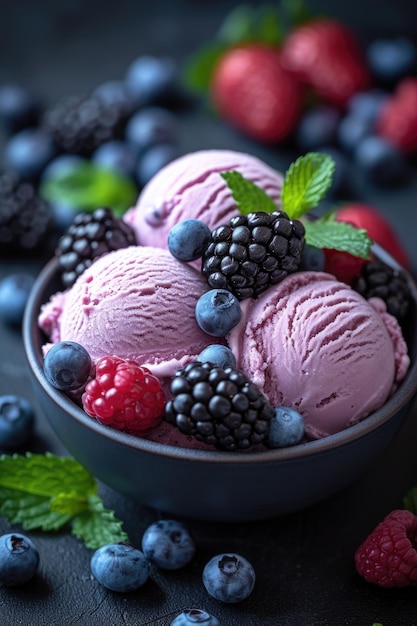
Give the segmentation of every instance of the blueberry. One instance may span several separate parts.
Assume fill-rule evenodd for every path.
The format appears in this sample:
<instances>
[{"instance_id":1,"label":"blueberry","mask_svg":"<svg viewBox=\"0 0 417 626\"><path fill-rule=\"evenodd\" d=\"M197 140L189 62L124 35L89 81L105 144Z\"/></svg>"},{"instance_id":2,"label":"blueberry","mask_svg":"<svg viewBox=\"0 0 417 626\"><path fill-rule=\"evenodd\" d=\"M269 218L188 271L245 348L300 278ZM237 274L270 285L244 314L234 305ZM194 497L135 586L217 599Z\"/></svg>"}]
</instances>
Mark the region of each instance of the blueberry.
<instances>
[{"instance_id":1,"label":"blueberry","mask_svg":"<svg viewBox=\"0 0 417 626\"><path fill-rule=\"evenodd\" d=\"M304 436L305 429L304 420L301 414L292 408L279 406L274 408L274 414L270 422L269 430L265 440L266 445L271 448L278 448L290 446L300 443Z\"/></svg>"},{"instance_id":2,"label":"blueberry","mask_svg":"<svg viewBox=\"0 0 417 626\"><path fill-rule=\"evenodd\" d=\"M22 272L7 276L0 280L0 319L7 324L11 326L18 327L21 325L27 301L35 280L33 276Z\"/></svg>"},{"instance_id":3,"label":"blueberry","mask_svg":"<svg viewBox=\"0 0 417 626\"><path fill-rule=\"evenodd\" d=\"M0 86L0 120L6 131L10 136L23 129L31 126L35 126L38 122L41 110L40 104L35 95L31 93L28 89L20 85L11 83Z\"/></svg>"},{"instance_id":4,"label":"blueberry","mask_svg":"<svg viewBox=\"0 0 417 626\"><path fill-rule=\"evenodd\" d=\"M0 398L0 448L16 449L27 443L32 438L35 419L34 411L30 403L22 397L11 395L2 395Z\"/></svg>"},{"instance_id":5,"label":"blueberry","mask_svg":"<svg viewBox=\"0 0 417 626\"><path fill-rule=\"evenodd\" d=\"M91 368L91 359L87 351L79 343L68 341L63 341L53 345L46 354L44 360L44 373L49 383L58 389L63 390L77 389L86 383L90 374Z\"/></svg>"},{"instance_id":6,"label":"blueberry","mask_svg":"<svg viewBox=\"0 0 417 626\"><path fill-rule=\"evenodd\" d=\"M220 622L212 615L201 609L188 609L179 614L171 623L170 626L189 626L195 624L201 624L204 626L220 626Z\"/></svg>"},{"instance_id":7,"label":"blueberry","mask_svg":"<svg viewBox=\"0 0 417 626\"><path fill-rule=\"evenodd\" d=\"M325 255L323 249L314 246L306 243L303 250L300 266L298 267L299 271L324 271L325 263Z\"/></svg>"},{"instance_id":8,"label":"blueberry","mask_svg":"<svg viewBox=\"0 0 417 626\"><path fill-rule=\"evenodd\" d=\"M305 152L315 150L322 145L333 144L336 140L337 130L340 120L340 112L329 106L321 105L307 111L302 117L295 132L295 143L300 151Z\"/></svg>"},{"instance_id":9,"label":"blueberry","mask_svg":"<svg viewBox=\"0 0 417 626\"><path fill-rule=\"evenodd\" d=\"M245 600L251 593L255 584L255 573L253 567L246 558L237 554L230 553L215 555L205 566L203 572L203 583L208 593L218 600L227 603L236 603Z\"/></svg>"},{"instance_id":10,"label":"blueberry","mask_svg":"<svg viewBox=\"0 0 417 626\"><path fill-rule=\"evenodd\" d=\"M125 134L126 141L140 154L149 147L159 144L172 144L175 142L177 133L177 121L173 113L165 109L158 107L148 107L139 111L132 116L126 125Z\"/></svg>"},{"instance_id":11,"label":"blueberry","mask_svg":"<svg viewBox=\"0 0 417 626\"><path fill-rule=\"evenodd\" d=\"M61 154L56 156L50 161L41 174L41 183L55 179L70 176L76 174L78 170L88 163L88 160L81 156L73 154Z\"/></svg>"},{"instance_id":12,"label":"blueberry","mask_svg":"<svg viewBox=\"0 0 417 626\"><path fill-rule=\"evenodd\" d=\"M172 255L179 260L184 261L192 261L201 257L211 239L211 231L208 225L203 221L196 219L189 219L178 222L170 231L168 237L168 248Z\"/></svg>"},{"instance_id":13,"label":"blueberry","mask_svg":"<svg viewBox=\"0 0 417 626\"><path fill-rule=\"evenodd\" d=\"M372 122L376 120L380 112L383 105L386 101L388 97L388 93L381 89L374 89L364 92L359 92L352 96L348 103L348 111L355 116L368 120Z\"/></svg>"},{"instance_id":14,"label":"blueberry","mask_svg":"<svg viewBox=\"0 0 417 626\"><path fill-rule=\"evenodd\" d=\"M196 306L196 319L197 323L203 331L210 335L218 337L224 337L239 323L242 314L240 304L236 296L227 290L223 289L213 289L204 293L198 300Z\"/></svg>"},{"instance_id":15,"label":"blueberry","mask_svg":"<svg viewBox=\"0 0 417 626\"><path fill-rule=\"evenodd\" d=\"M131 115L136 110L140 104L140 100L126 82L121 80L110 80L101 84L93 90L92 96L111 106L124 111L127 117Z\"/></svg>"},{"instance_id":16,"label":"blueberry","mask_svg":"<svg viewBox=\"0 0 417 626\"><path fill-rule=\"evenodd\" d=\"M109 590L119 592L130 592L135 590L142 586L147 580L149 576L150 570L149 562L143 553L139 550L130 545L123 543L109 544L101 547L94 552L90 563L92 574L99 583Z\"/></svg>"},{"instance_id":17,"label":"blueberry","mask_svg":"<svg viewBox=\"0 0 417 626\"><path fill-rule=\"evenodd\" d=\"M16 133L7 141L4 151L5 166L15 171L24 179L37 179L40 175L42 171L55 155L56 149L52 137L40 128L27 128Z\"/></svg>"},{"instance_id":18,"label":"blueberry","mask_svg":"<svg viewBox=\"0 0 417 626\"><path fill-rule=\"evenodd\" d=\"M142 105L158 103L163 104L170 100L177 90L178 76L178 68L176 63L172 58L166 57L158 57L146 55L137 58L128 66L126 74L126 82L129 87L136 95Z\"/></svg>"},{"instance_id":19,"label":"blueberry","mask_svg":"<svg viewBox=\"0 0 417 626\"><path fill-rule=\"evenodd\" d=\"M204 362L209 362L215 365L224 368L229 367L236 368L236 360L234 355L230 348L226 346L219 344L211 344L202 350L202 352L197 356L197 361Z\"/></svg>"},{"instance_id":20,"label":"blueberry","mask_svg":"<svg viewBox=\"0 0 417 626\"><path fill-rule=\"evenodd\" d=\"M351 154L362 139L372 134L374 126L374 121L352 113L348 113L340 122L337 133L339 145L347 153Z\"/></svg>"},{"instance_id":21,"label":"blueberry","mask_svg":"<svg viewBox=\"0 0 417 626\"><path fill-rule=\"evenodd\" d=\"M11 533L0 536L0 584L7 586L17 586L22 585L31 580L35 575L38 569L39 563L39 554L37 549L33 542L26 536L18 533Z\"/></svg>"},{"instance_id":22,"label":"blueberry","mask_svg":"<svg viewBox=\"0 0 417 626\"><path fill-rule=\"evenodd\" d=\"M149 147L139 159L137 167L137 180L140 186L142 187L165 166L172 161L180 156L177 148L171 144L161 144Z\"/></svg>"},{"instance_id":23,"label":"blueberry","mask_svg":"<svg viewBox=\"0 0 417 626\"><path fill-rule=\"evenodd\" d=\"M415 43L409 38L405 36L404 37L381 39L376 39L369 44L366 52L369 65L375 77L383 82L394 83L409 74L415 72L417 64L417 49Z\"/></svg>"},{"instance_id":24,"label":"blueberry","mask_svg":"<svg viewBox=\"0 0 417 626\"><path fill-rule=\"evenodd\" d=\"M175 520L160 520L150 525L146 530L142 538L142 549L146 557L152 561L160 568L170 570L176 570L188 564L194 556L195 552L195 546L194 541L188 530L182 523Z\"/></svg>"},{"instance_id":25,"label":"blueberry","mask_svg":"<svg viewBox=\"0 0 417 626\"><path fill-rule=\"evenodd\" d=\"M117 140L113 140L104 143L96 149L91 158L93 163L107 169L118 172L130 178L134 178L136 173L137 159L136 153L132 146L123 141Z\"/></svg>"},{"instance_id":26,"label":"blueberry","mask_svg":"<svg viewBox=\"0 0 417 626\"><path fill-rule=\"evenodd\" d=\"M377 186L386 187L402 184L407 178L409 174L409 169L404 155L397 149L382 138L375 136L371 136L362 140L358 145L354 154L354 162L357 167L361 169L369 180Z\"/></svg>"}]
</instances>

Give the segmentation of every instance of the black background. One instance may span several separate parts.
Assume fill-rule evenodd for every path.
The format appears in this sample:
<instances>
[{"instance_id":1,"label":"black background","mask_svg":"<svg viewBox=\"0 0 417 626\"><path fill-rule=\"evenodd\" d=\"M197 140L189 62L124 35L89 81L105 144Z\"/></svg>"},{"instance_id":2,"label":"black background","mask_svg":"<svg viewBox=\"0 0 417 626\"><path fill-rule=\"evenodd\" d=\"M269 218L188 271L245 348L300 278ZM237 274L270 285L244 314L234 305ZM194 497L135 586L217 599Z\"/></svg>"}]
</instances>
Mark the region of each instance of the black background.
<instances>
[{"instance_id":1,"label":"black background","mask_svg":"<svg viewBox=\"0 0 417 626\"><path fill-rule=\"evenodd\" d=\"M92 553L66 531L55 535L30 532L41 553L41 566L35 581L19 589L0 589L0 623L10 625L169 625L177 613L187 607L201 607L215 614L223 626L248 625L316 626L321 625L354 625L412 626L417 624L417 598L415 589L381 590L365 583L355 572L353 558L355 550L370 531L391 510L402 506L402 498L417 482L417 411L415 407L389 449L370 467L361 480L330 500L297 514L253 524L220 525L194 521L189 523L199 548L193 564L178 572L155 572L143 588L130 595L117 595L103 589L91 578L89 564ZM104 3L92 0L16 1L9 6L2 0L0 16L0 83L12 80L27 85L49 104L64 95L87 93L103 81L122 78L130 61L143 54L171 55L180 62L215 33L227 10L239 3L222 1L212 2L126 2ZM330 1L310 2L310 9L340 18L355 30L364 44L375 36L415 34L417 7L414 2L396 1L335 3ZM204 564L216 553L232 550L246 555L257 572L257 585L251 597L239 606L223 606L207 596L200 579ZM289 156L285 152L256 145L208 115L191 113L179 118L181 151L214 147L237 149L255 153L275 166L286 167ZM361 198L376 205L393 220L416 269L417 185L415 176L404 189L374 190L357 171L354 180ZM23 394L36 405L29 381L20 333L0 325L0 393ZM138 546L146 526L164 513L148 510L100 486L105 505L116 510L133 542ZM38 408L36 436L31 450L65 453ZM20 269L36 274L44 261L40 259L28 262L18 260L0 263L0 277ZM0 517L0 533L8 532L11 526Z\"/></svg>"}]
</instances>

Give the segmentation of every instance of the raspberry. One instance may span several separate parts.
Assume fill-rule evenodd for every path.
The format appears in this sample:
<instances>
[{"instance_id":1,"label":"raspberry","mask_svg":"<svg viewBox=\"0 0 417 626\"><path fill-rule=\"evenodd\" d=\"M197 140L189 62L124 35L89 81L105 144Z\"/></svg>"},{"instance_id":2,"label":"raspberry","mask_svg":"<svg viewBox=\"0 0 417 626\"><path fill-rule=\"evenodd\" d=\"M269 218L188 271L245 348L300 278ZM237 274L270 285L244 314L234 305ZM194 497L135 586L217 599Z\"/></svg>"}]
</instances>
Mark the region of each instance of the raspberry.
<instances>
[{"instance_id":1,"label":"raspberry","mask_svg":"<svg viewBox=\"0 0 417 626\"><path fill-rule=\"evenodd\" d=\"M417 585L417 516L406 510L394 510L377 526L357 550L355 554L355 562L358 573L368 582L376 584L382 587L402 587L412 585Z\"/></svg>"},{"instance_id":2,"label":"raspberry","mask_svg":"<svg viewBox=\"0 0 417 626\"><path fill-rule=\"evenodd\" d=\"M95 378L88 382L82 398L83 407L87 414L95 418L101 423L115 428L124 431L142 435L159 425L162 420L166 399L159 380L147 368L140 366L135 362L111 356L107 356L97 360Z\"/></svg>"}]
</instances>

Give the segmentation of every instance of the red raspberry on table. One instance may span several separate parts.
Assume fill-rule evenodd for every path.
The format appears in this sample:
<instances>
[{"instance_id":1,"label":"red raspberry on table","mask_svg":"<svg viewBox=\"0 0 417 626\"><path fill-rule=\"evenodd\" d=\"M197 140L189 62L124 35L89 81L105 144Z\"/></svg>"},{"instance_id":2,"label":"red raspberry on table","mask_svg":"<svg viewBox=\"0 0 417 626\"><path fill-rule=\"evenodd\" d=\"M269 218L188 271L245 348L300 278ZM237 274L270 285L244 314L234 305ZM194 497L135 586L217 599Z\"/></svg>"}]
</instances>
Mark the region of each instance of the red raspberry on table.
<instances>
[{"instance_id":1,"label":"red raspberry on table","mask_svg":"<svg viewBox=\"0 0 417 626\"><path fill-rule=\"evenodd\" d=\"M370 84L370 75L368 66L357 39L347 27L336 20L329 18L316 18L297 27L287 35L282 48L282 63L285 68L293 73L299 80L312 89L326 102L339 106L344 106L355 93L366 90Z\"/></svg>"},{"instance_id":2,"label":"red raspberry on table","mask_svg":"<svg viewBox=\"0 0 417 626\"><path fill-rule=\"evenodd\" d=\"M166 399L165 394L158 379L146 368L134 362L111 356L107 356L97 360L95 378L88 382L82 397L83 408L87 414L97 419L101 423L125 431L137 434L144 434L159 425L162 420Z\"/></svg>"},{"instance_id":3,"label":"red raspberry on table","mask_svg":"<svg viewBox=\"0 0 417 626\"><path fill-rule=\"evenodd\" d=\"M376 527L358 549L355 554L355 562L357 571L367 582L374 583L382 587L401 587L413 585L417 585L417 516L406 510L394 510Z\"/></svg>"},{"instance_id":4,"label":"red raspberry on table","mask_svg":"<svg viewBox=\"0 0 417 626\"><path fill-rule=\"evenodd\" d=\"M402 152L408 154L417 152L417 78L409 77L399 82L394 92L384 104L376 121L376 133L389 142Z\"/></svg>"},{"instance_id":5,"label":"red raspberry on table","mask_svg":"<svg viewBox=\"0 0 417 626\"><path fill-rule=\"evenodd\" d=\"M220 116L236 128L253 139L263 143L276 143L288 137L296 126L302 109L302 90L297 80L282 67L279 50L262 44L257 43L241 45L227 50L217 63L214 69L211 81L210 91L213 102Z\"/></svg>"}]
</instances>

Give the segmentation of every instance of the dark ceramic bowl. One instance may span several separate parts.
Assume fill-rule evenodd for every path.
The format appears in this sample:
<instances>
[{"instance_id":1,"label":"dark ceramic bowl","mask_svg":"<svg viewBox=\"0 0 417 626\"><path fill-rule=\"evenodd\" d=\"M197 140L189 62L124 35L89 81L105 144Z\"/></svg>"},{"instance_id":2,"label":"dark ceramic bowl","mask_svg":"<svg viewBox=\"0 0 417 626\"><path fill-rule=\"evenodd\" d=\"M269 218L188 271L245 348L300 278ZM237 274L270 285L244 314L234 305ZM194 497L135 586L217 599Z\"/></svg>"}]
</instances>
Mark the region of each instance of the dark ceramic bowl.
<instances>
[{"instance_id":1,"label":"dark ceramic bowl","mask_svg":"<svg viewBox=\"0 0 417 626\"><path fill-rule=\"evenodd\" d=\"M283 449L271 450L260 453L239 453L189 450L163 445L122 433L100 424L88 416L61 392L50 386L43 373L41 345L46 341L36 323L40 308L61 286L57 272L57 263L53 260L40 272L26 309L23 329L24 343L36 395L45 414L56 434L69 452L95 477L116 490L141 503L170 514L206 520L234 522L264 519L302 509L334 494L354 481L390 443L407 415L417 391L417 289L411 277L407 275L413 297L411 324L407 337L412 366L400 387L384 406L358 424L329 437ZM379 249L378 256L386 255Z\"/></svg>"}]
</instances>

